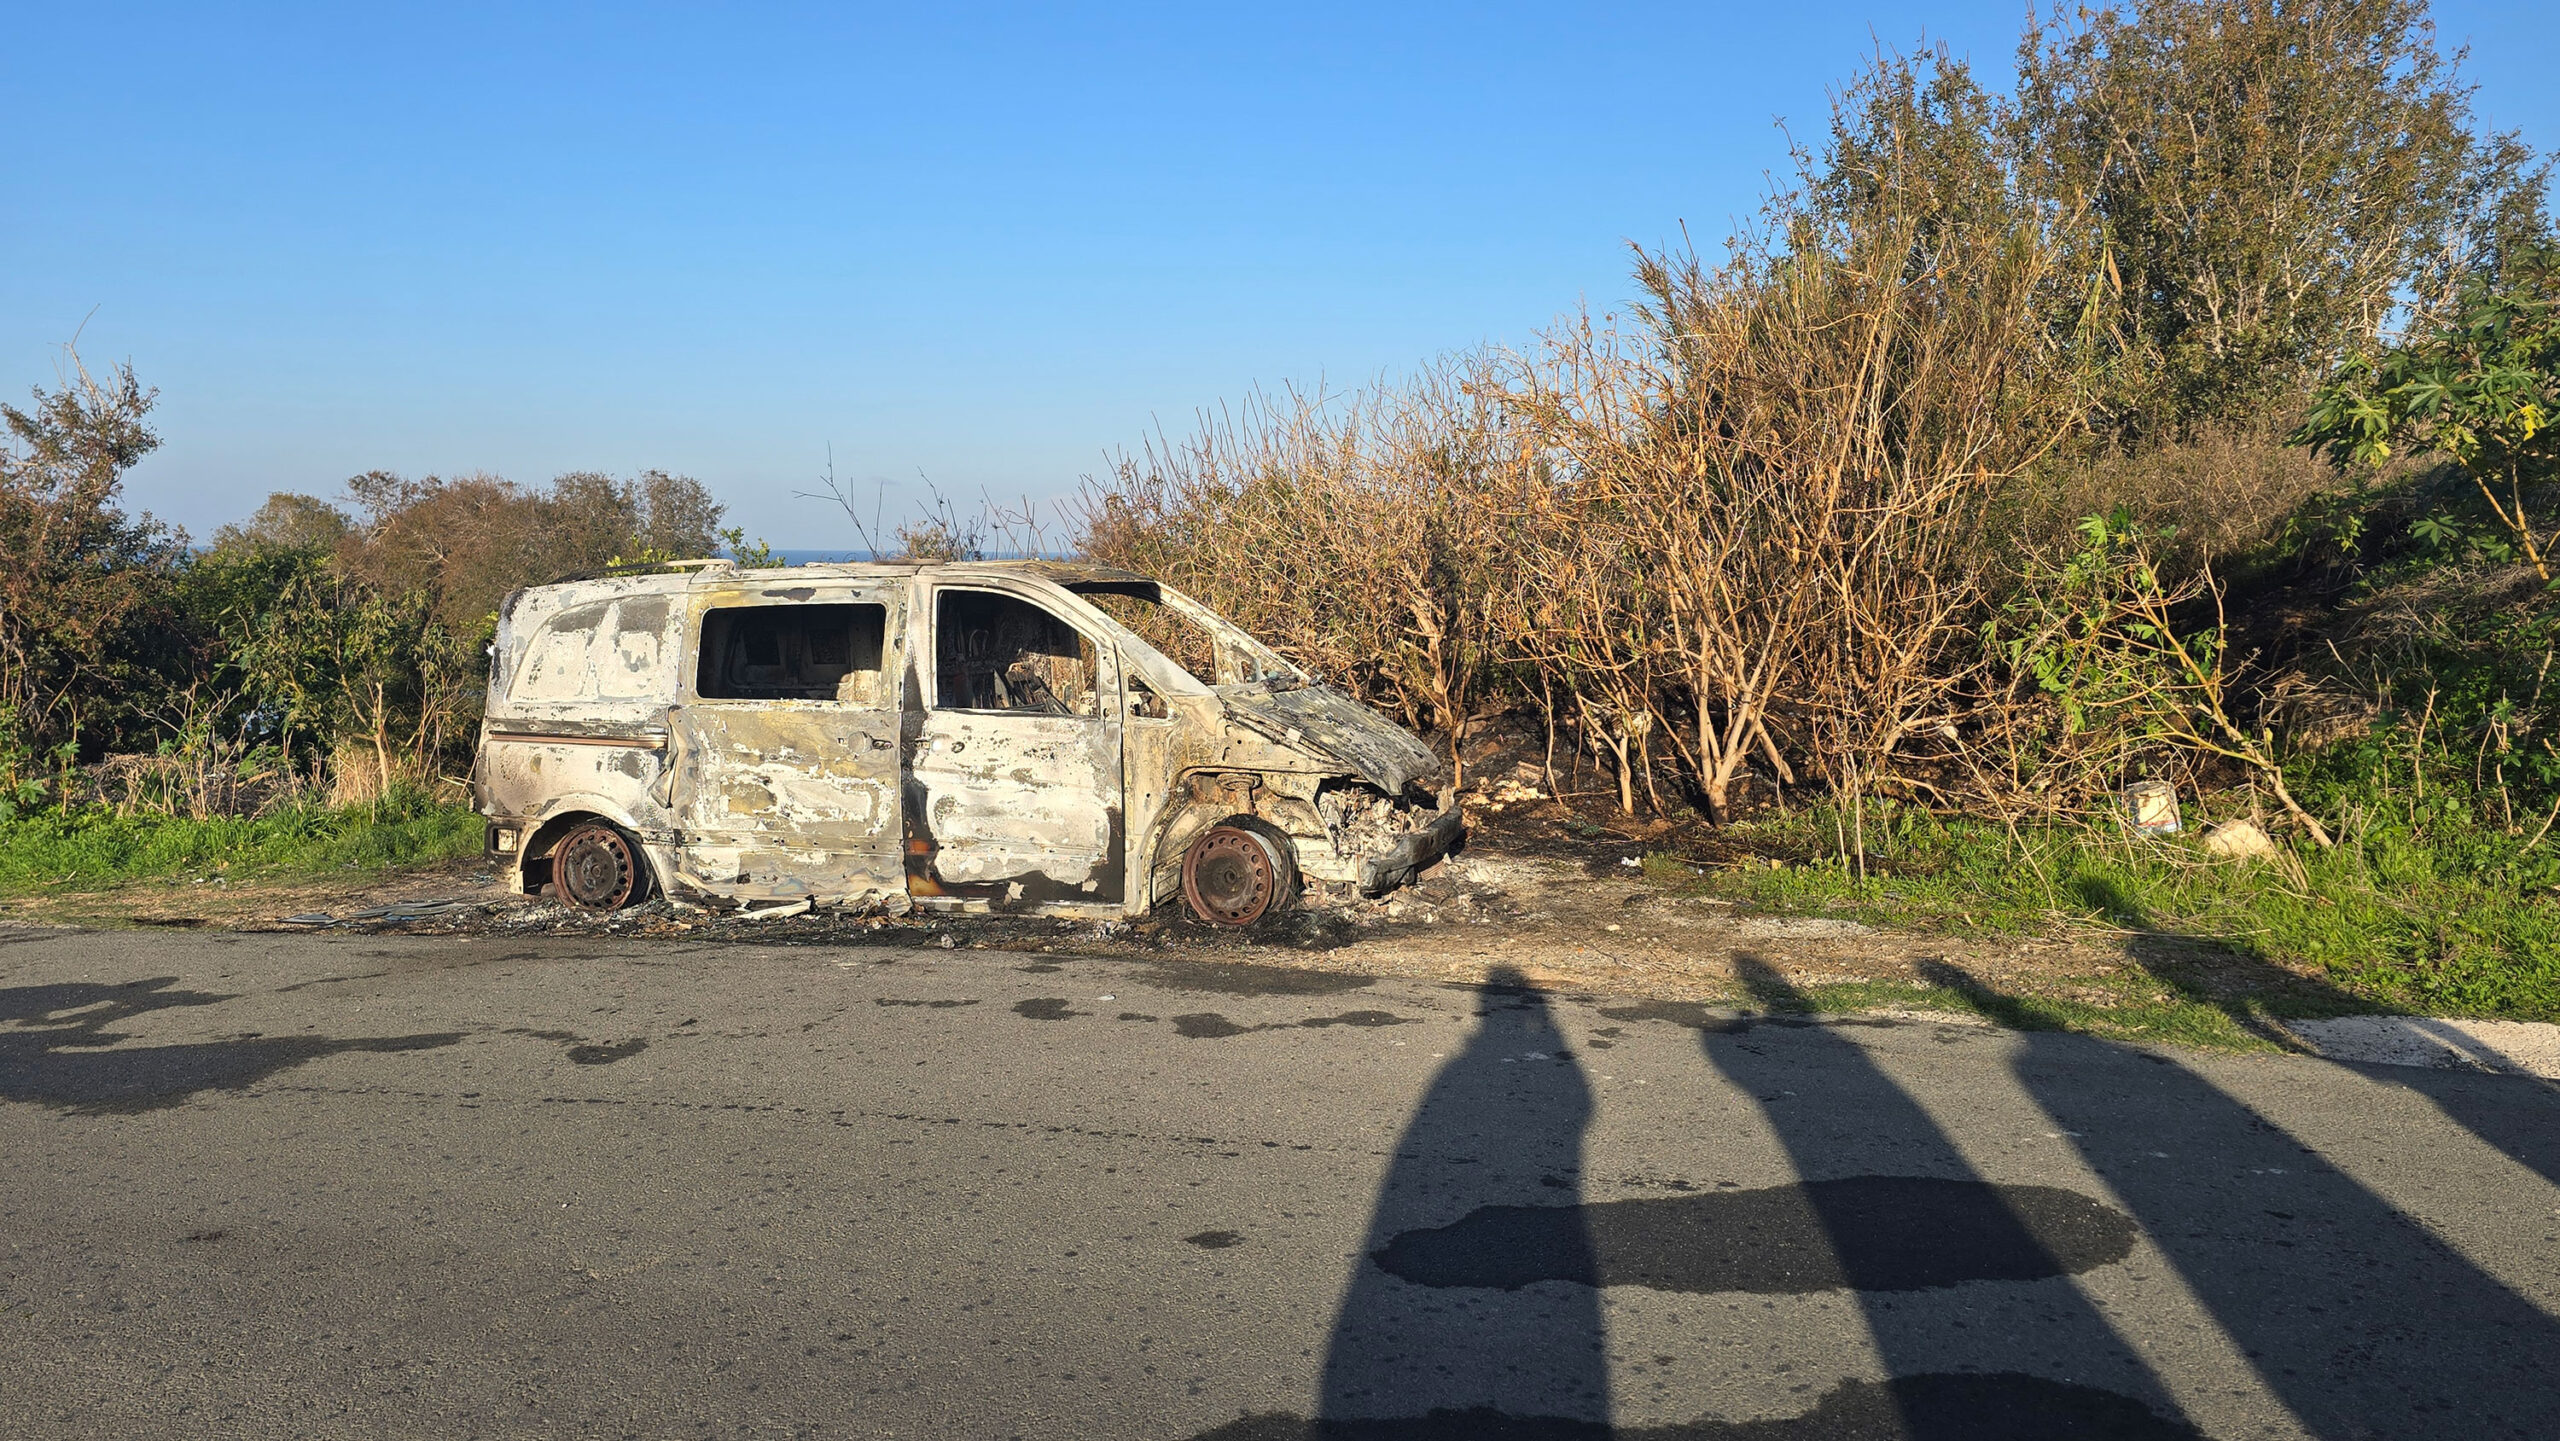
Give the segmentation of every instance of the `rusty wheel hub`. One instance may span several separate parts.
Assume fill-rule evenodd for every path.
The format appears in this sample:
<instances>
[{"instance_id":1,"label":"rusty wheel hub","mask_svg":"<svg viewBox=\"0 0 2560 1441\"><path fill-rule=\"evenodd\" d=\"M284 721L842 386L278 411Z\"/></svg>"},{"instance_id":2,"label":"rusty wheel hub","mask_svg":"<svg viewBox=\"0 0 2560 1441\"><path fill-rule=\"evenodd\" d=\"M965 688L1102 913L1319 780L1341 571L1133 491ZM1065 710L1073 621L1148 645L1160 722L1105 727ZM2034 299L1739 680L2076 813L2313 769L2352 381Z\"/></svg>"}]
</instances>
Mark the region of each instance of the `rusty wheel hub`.
<instances>
[{"instance_id":1,"label":"rusty wheel hub","mask_svg":"<svg viewBox=\"0 0 2560 1441\"><path fill-rule=\"evenodd\" d=\"M586 911L603 912L618 910L630 902L638 883L639 866L628 839L615 827L597 822L579 826L558 845L553 854L553 875L559 898Z\"/></svg>"},{"instance_id":2,"label":"rusty wheel hub","mask_svg":"<svg viewBox=\"0 0 2560 1441\"><path fill-rule=\"evenodd\" d=\"M1184 893L1195 915L1213 924L1247 926L1271 910L1280 893L1283 869L1270 840L1254 832L1232 825L1219 825L1202 834L1186 852L1183 869Z\"/></svg>"}]
</instances>

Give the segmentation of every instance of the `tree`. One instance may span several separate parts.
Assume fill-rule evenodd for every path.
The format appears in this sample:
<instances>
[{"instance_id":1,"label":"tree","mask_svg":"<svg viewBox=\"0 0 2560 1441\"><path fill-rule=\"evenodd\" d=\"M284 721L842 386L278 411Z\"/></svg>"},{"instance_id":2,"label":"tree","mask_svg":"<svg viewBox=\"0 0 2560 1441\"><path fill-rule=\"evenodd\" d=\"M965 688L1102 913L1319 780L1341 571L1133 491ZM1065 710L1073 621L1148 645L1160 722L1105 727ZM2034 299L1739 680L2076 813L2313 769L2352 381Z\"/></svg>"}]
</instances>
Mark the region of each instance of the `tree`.
<instances>
[{"instance_id":1,"label":"tree","mask_svg":"<svg viewBox=\"0 0 2560 1441\"><path fill-rule=\"evenodd\" d=\"M168 602L172 577L184 557L184 537L148 516L130 517L117 504L125 473L159 443L146 421L157 392L142 388L128 364L100 378L89 372L70 351L70 374L54 391L35 390L31 409L0 405L8 436L0 445L0 701L28 742L46 748L84 737L93 745L134 715L138 680L175 645Z\"/></svg>"},{"instance_id":2,"label":"tree","mask_svg":"<svg viewBox=\"0 0 2560 1441\"><path fill-rule=\"evenodd\" d=\"M2463 275L2538 220L2544 174L2513 135L2475 135L2458 53L2439 53L2423 0L2134 0L2127 11L2105 10L2036 24L2020 43L2020 85L2009 121L2027 189L2061 211L2088 211L2086 268L2105 278L2108 379L2097 417L2103 434L2129 447L2181 439L2199 424L2256 413L2300 394L2347 356L2373 347L2402 306L2426 313L2450 301Z\"/></svg>"},{"instance_id":3,"label":"tree","mask_svg":"<svg viewBox=\"0 0 2560 1441\"><path fill-rule=\"evenodd\" d=\"M691 477L649 471L630 483L596 472L570 472L538 491L486 474L410 479L386 472L368 472L346 482L361 521L339 546L340 561L350 576L384 595L419 593L435 622L459 635L491 623L504 596L516 588L603 568L616 558L644 553L703 557L717 552L722 507Z\"/></svg>"},{"instance_id":4,"label":"tree","mask_svg":"<svg viewBox=\"0 0 2560 1441\"><path fill-rule=\"evenodd\" d=\"M2512 545L2546 583L2553 579L2550 556L2560 533L2546 532L2531 516L2528 499L2560 473L2560 279L2560 245L2547 241L2519 249L2502 277L2476 275L2466 284L2455 315L2376 358L2352 357L2314 397L2309 417L2292 440L2321 448L2335 460L2369 465L2398 456L2441 455L2471 479Z\"/></svg>"},{"instance_id":5,"label":"tree","mask_svg":"<svg viewBox=\"0 0 2560 1441\"><path fill-rule=\"evenodd\" d=\"M276 491L246 520L217 529L211 549L217 552L278 550L331 552L344 541L353 528L353 521L343 510L313 496Z\"/></svg>"}]
</instances>

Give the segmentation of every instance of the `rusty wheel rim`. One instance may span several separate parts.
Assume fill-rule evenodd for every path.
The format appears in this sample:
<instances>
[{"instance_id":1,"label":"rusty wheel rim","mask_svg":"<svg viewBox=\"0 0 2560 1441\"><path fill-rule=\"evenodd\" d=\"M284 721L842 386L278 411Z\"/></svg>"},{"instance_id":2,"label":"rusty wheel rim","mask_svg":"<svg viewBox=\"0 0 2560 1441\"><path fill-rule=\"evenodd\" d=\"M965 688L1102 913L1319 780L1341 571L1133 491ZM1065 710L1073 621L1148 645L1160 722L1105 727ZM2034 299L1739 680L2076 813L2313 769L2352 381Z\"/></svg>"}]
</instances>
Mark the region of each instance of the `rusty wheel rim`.
<instances>
[{"instance_id":1,"label":"rusty wheel rim","mask_svg":"<svg viewBox=\"0 0 2560 1441\"><path fill-rule=\"evenodd\" d=\"M1277 866L1264 839L1238 827L1220 825L1203 834L1186 853L1183 871L1184 892L1195 914L1215 924L1238 926L1249 925L1270 910L1278 890Z\"/></svg>"},{"instance_id":2,"label":"rusty wheel rim","mask_svg":"<svg viewBox=\"0 0 2560 1441\"><path fill-rule=\"evenodd\" d=\"M629 902L636 885L637 865L628 841L617 829L593 824L575 831L558 846L552 864L559 897L582 909L601 912L617 910Z\"/></svg>"}]
</instances>

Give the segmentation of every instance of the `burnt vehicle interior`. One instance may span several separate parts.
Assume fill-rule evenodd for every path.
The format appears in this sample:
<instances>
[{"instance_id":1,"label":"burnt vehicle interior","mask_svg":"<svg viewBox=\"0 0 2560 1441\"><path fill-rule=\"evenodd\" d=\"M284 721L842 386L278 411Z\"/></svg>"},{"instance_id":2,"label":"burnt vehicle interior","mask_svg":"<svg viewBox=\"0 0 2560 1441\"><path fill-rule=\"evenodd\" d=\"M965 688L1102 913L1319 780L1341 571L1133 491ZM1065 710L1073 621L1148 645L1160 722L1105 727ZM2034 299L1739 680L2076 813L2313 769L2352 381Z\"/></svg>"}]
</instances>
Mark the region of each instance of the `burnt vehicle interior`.
<instances>
[{"instance_id":1,"label":"burnt vehicle interior","mask_svg":"<svg viewBox=\"0 0 2560 1441\"><path fill-rule=\"evenodd\" d=\"M993 592L947 589L938 592L936 607L937 708L1090 717L1101 714L1096 684L1096 658L1091 643L1072 627L1030 602Z\"/></svg>"},{"instance_id":2,"label":"burnt vehicle interior","mask_svg":"<svg viewBox=\"0 0 2560 1441\"><path fill-rule=\"evenodd\" d=\"M705 699L811 700L876 705L882 701L886 608L878 604L820 604L772 607L715 608L704 613L697 693Z\"/></svg>"}]
</instances>

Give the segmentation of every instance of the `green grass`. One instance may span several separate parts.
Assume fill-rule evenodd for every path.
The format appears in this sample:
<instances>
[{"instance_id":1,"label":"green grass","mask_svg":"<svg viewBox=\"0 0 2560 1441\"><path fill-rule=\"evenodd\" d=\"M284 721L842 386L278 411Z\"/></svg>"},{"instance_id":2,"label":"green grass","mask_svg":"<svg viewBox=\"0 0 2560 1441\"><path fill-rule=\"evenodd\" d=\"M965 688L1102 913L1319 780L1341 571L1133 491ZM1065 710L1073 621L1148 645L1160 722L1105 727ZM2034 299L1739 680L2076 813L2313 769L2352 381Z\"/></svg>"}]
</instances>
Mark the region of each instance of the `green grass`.
<instances>
[{"instance_id":1,"label":"green grass","mask_svg":"<svg viewBox=\"0 0 2560 1441\"><path fill-rule=\"evenodd\" d=\"M484 823L467 807L408 800L348 809L298 808L256 818L197 820L146 816L118 817L104 810L30 816L0 823L0 896L96 888L132 880L179 875L315 872L429 865L480 853Z\"/></svg>"},{"instance_id":2,"label":"green grass","mask_svg":"<svg viewBox=\"0 0 2560 1441\"><path fill-rule=\"evenodd\" d=\"M2337 848L2323 852L2296 841L2290 862L2233 863L2206 856L2193 834L2154 840L2062 826L2012 834L2000 827L1909 812L1870 818L1868 874L1861 878L1839 859L1831 817L1818 814L1736 828L1756 852L1799 860L1708 868L1671 854L1649 859L1656 879L1775 910L1849 915L1877 923L1981 936L2106 931L2120 936L2139 970L2121 1002L2099 1005L2113 1027L2250 1031L2263 1015L2308 1016L2383 1010L2560 1021L2560 894L2553 889L2555 835L2536 846L2461 796L2423 804L2349 806ZM2011 1023L2086 1026L2074 1003L1999 996L1977 986L1966 1006ZM2200 1006L2224 1018L2216 1023L2188 1012Z\"/></svg>"}]
</instances>

